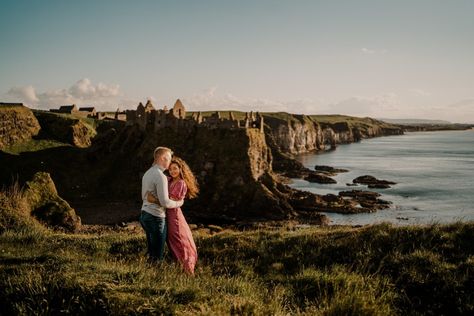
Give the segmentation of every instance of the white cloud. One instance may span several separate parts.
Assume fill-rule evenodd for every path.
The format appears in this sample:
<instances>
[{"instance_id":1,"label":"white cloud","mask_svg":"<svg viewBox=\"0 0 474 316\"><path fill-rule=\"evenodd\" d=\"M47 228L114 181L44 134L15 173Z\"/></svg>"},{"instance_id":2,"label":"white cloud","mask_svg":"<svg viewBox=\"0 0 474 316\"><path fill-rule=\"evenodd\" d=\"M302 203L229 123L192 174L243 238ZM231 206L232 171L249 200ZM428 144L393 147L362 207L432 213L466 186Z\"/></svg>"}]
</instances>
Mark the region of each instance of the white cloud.
<instances>
[{"instance_id":1,"label":"white cloud","mask_svg":"<svg viewBox=\"0 0 474 316\"><path fill-rule=\"evenodd\" d=\"M368 55L380 54L384 54L388 52L386 49L374 50L376 49L371 49L364 47L362 49L361 47L361 52Z\"/></svg>"},{"instance_id":2,"label":"white cloud","mask_svg":"<svg viewBox=\"0 0 474 316\"><path fill-rule=\"evenodd\" d=\"M111 97L119 95L119 85L111 85L109 86L101 82L94 86L88 78L85 78L80 80L73 85L69 89L69 93L74 97L83 99L87 99L101 97Z\"/></svg>"},{"instance_id":3,"label":"white cloud","mask_svg":"<svg viewBox=\"0 0 474 316\"><path fill-rule=\"evenodd\" d=\"M33 86L29 85L29 86L18 87L14 87L10 89L9 90L6 94L7 97L14 99L18 99L25 103L29 104L33 104L39 101L38 97L37 97L35 89Z\"/></svg>"},{"instance_id":4,"label":"white cloud","mask_svg":"<svg viewBox=\"0 0 474 316\"><path fill-rule=\"evenodd\" d=\"M33 86L15 87L9 90L5 95L13 102L22 102L30 106L46 109L55 108L67 104L75 104L79 106L86 105L90 105L102 110L114 110L120 105L119 98L121 95L119 85L109 85L102 83L95 85L87 78L83 78L67 89L63 89L51 90L37 93Z\"/></svg>"}]
</instances>

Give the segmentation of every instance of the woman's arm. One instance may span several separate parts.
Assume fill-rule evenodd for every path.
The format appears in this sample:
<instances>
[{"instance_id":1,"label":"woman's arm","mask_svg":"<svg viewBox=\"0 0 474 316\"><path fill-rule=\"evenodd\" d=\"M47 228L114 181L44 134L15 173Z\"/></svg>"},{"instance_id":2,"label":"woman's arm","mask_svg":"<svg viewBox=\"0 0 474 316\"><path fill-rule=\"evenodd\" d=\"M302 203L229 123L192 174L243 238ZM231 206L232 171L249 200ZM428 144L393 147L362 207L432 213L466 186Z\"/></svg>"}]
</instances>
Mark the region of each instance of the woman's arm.
<instances>
[{"instance_id":1,"label":"woman's arm","mask_svg":"<svg viewBox=\"0 0 474 316\"><path fill-rule=\"evenodd\" d=\"M150 203L152 203L160 205L160 203L158 199L157 199L149 190L146 194L147 201Z\"/></svg>"}]
</instances>

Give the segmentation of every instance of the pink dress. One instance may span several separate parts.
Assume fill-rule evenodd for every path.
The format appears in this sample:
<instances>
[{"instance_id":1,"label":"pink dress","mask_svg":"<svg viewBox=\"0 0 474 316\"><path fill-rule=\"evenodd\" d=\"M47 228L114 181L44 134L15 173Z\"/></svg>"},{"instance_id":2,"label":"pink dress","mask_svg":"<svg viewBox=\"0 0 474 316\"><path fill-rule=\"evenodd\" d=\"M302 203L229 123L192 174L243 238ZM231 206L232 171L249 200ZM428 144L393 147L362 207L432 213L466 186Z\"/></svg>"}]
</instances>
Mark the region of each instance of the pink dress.
<instances>
[{"instance_id":1,"label":"pink dress","mask_svg":"<svg viewBox=\"0 0 474 316\"><path fill-rule=\"evenodd\" d=\"M190 274L194 274L194 270L197 260L197 249L190 229L180 208L175 208L166 210L167 228L168 231L167 238L168 247L174 259L178 261L183 267L186 272ZM169 194L171 199L180 200L185 197L187 191L187 187L183 179L173 182L169 178Z\"/></svg>"}]
</instances>

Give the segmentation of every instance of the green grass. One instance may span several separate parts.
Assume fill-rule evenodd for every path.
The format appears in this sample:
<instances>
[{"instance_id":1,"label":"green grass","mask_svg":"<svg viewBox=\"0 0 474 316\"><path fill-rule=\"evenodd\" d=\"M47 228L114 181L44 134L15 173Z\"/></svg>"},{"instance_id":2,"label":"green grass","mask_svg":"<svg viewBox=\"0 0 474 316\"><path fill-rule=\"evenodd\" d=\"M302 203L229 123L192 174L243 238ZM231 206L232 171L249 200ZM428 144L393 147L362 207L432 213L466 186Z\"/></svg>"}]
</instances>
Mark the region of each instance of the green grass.
<instances>
[{"instance_id":1,"label":"green grass","mask_svg":"<svg viewBox=\"0 0 474 316\"><path fill-rule=\"evenodd\" d=\"M59 117L57 118L62 118L72 120L79 120L83 122L89 129L94 131L94 133L98 125L98 121L94 118L85 117L81 116L77 116L73 114L52 112L44 110L33 110L34 114L36 112L50 115L55 116Z\"/></svg>"},{"instance_id":2,"label":"green grass","mask_svg":"<svg viewBox=\"0 0 474 316\"><path fill-rule=\"evenodd\" d=\"M240 232L228 230L212 235L194 232L199 258L195 277L187 276L168 256L162 264L148 264L145 259L145 237L142 231L108 230L98 233L67 234L46 229L28 215L28 210L21 203L22 192L16 187L0 193L0 310L6 315L29 314L84 314L127 315L134 314L191 315L429 315L473 314L474 308L474 223L463 223L410 227L396 227L386 224L356 228L350 227L313 227L296 230L291 228L253 230Z\"/></svg>"},{"instance_id":3,"label":"green grass","mask_svg":"<svg viewBox=\"0 0 474 316\"><path fill-rule=\"evenodd\" d=\"M195 278L186 275L168 258L162 265L150 265L144 260L145 242L143 234L116 232L99 235L5 231L0 237L0 286L3 290L0 299L0 308L13 314L58 313L62 310L75 314L99 313L108 314L186 314L283 315L287 314L324 315L465 314L472 312L474 307L473 287L474 257L471 242L474 235L473 224L456 224L448 226L394 228L388 225L379 225L360 229L350 228L311 228L298 231L271 231L225 232L212 236L196 236L200 259Z\"/></svg>"},{"instance_id":4,"label":"green grass","mask_svg":"<svg viewBox=\"0 0 474 316\"><path fill-rule=\"evenodd\" d=\"M368 117L355 117L343 115L311 115L310 117L314 120L322 124L333 124L341 122L347 122L351 126L357 126L365 128L377 126L381 127L390 128L397 128L392 124L370 118Z\"/></svg>"},{"instance_id":5,"label":"green grass","mask_svg":"<svg viewBox=\"0 0 474 316\"><path fill-rule=\"evenodd\" d=\"M23 152L30 152L42 150L52 148L66 146L72 146L69 144L60 142L55 140L45 139L30 139L28 141L16 144L7 148L3 149L4 152L17 155Z\"/></svg>"}]
</instances>

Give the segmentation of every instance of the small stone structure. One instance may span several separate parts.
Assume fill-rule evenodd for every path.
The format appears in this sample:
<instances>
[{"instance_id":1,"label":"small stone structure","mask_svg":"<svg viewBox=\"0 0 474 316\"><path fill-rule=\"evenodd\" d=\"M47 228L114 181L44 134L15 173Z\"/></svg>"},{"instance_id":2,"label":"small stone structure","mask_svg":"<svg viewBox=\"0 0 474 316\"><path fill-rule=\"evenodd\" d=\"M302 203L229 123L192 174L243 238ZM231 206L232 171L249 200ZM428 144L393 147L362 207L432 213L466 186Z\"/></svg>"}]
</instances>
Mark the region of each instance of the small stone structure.
<instances>
[{"instance_id":1,"label":"small stone structure","mask_svg":"<svg viewBox=\"0 0 474 316\"><path fill-rule=\"evenodd\" d=\"M75 114L79 111L76 105L74 104L70 105L64 105L59 107L59 109L50 109L50 112L58 113L71 114Z\"/></svg>"},{"instance_id":2,"label":"small stone structure","mask_svg":"<svg viewBox=\"0 0 474 316\"><path fill-rule=\"evenodd\" d=\"M50 109L50 112L56 113L69 114L80 117L92 117L96 118L98 113L95 109L94 107L81 107L79 108L74 104L70 105L64 105L59 107L59 109Z\"/></svg>"}]
</instances>

